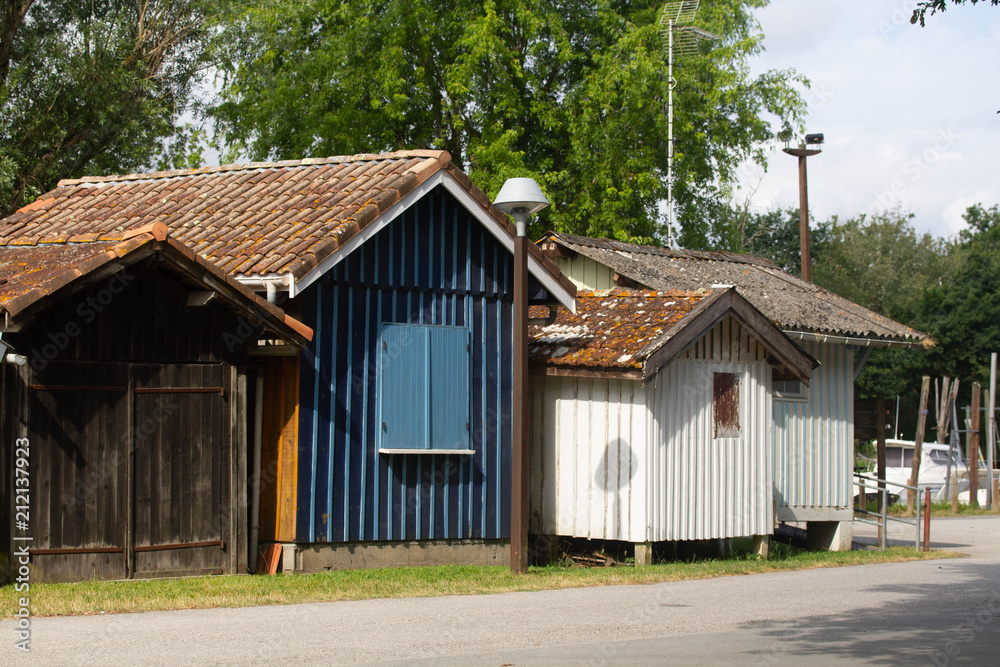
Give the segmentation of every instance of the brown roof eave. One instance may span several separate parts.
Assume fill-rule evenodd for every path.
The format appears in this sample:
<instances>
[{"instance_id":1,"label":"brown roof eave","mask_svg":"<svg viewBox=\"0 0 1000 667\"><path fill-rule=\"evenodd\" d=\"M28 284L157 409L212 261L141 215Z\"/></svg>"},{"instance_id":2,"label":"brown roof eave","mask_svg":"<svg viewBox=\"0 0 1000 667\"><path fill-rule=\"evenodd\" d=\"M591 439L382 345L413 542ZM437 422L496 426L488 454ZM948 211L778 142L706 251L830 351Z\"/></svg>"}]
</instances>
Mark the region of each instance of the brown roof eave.
<instances>
[{"instance_id":1,"label":"brown roof eave","mask_svg":"<svg viewBox=\"0 0 1000 667\"><path fill-rule=\"evenodd\" d=\"M679 356L727 316L731 316L754 336L777 361L786 367L800 380L807 384L811 381L811 372L819 363L787 337L779 328L756 309L733 288L722 290L718 290L703 300L663 336L639 351L636 357L643 358L643 378L645 382L658 372L660 368Z\"/></svg>"},{"instance_id":2,"label":"brown roof eave","mask_svg":"<svg viewBox=\"0 0 1000 667\"><path fill-rule=\"evenodd\" d=\"M185 275L190 280L216 291L225 307L239 316L245 315L262 324L276 335L303 349L313 337L312 329L286 314L283 310L259 297L251 290L228 276L208 261L202 259L182 243L168 236L163 223L154 223L124 233L120 241L105 251L75 266L68 267L54 277L3 304L4 326L8 328L22 325L51 304L68 296L127 267L135 265L154 255L159 255L172 271Z\"/></svg>"},{"instance_id":3,"label":"brown roof eave","mask_svg":"<svg viewBox=\"0 0 1000 667\"><path fill-rule=\"evenodd\" d=\"M202 283L216 291L221 299L238 315L245 313L265 326L275 334L300 348L306 347L313 337L313 331L310 327L286 314L282 309L258 296L250 289L224 273L212 264L202 259L183 244L171 238L167 238L158 249L177 268L196 281Z\"/></svg>"}]
</instances>

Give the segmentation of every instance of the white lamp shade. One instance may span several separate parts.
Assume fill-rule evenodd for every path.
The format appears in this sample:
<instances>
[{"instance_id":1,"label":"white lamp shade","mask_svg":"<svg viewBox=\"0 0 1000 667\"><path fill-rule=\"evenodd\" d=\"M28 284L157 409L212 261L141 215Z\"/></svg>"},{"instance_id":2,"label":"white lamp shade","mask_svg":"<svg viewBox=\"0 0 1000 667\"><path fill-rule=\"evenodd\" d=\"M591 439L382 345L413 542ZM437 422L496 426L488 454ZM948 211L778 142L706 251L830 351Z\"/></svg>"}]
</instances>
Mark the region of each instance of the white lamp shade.
<instances>
[{"instance_id":1,"label":"white lamp shade","mask_svg":"<svg viewBox=\"0 0 1000 667\"><path fill-rule=\"evenodd\" d=\"M508 214L521 213L527 215L533 214L548 206L549 202L533 178L522 177L507 179L494 201L494 205Z\"/></svg>"}]
</instances>

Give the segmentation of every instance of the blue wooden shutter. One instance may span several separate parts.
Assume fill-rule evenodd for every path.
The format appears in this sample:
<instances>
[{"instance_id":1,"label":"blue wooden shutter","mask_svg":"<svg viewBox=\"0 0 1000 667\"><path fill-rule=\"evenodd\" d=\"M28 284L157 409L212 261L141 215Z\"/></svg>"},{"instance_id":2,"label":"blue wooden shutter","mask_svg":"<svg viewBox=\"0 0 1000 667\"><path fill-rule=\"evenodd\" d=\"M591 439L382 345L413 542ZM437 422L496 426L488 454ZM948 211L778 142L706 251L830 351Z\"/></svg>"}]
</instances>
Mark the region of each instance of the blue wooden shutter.
<instances>
[{"instance_id":1,"label":"blue wooden shutter","mask_svg":"<svg viewBox=\"0 0 1000 667\"><path fill-rule=\"evenodd\" d=\"M429 327L430 337L430 438L429 447L436 449L468 449L470 444L469 431L470 375L469 352L469 331L463 328L445 327Z\"/></svg>"},{"instance_id":2,"label":"blue wooden shutter","mask_svg":"<svg viewBox=\"0 0 1000 667\"><path fill-rule=\"evenodd\" d=\"M383 327L381 355L380 384L382 426L381 447L389 449L415 449L424 448L425 436L428 420L423 389L427 373L425 349L428 336L425 328L401 325L387 325Z\"/></svg>"},{"instance_id":3,"label":"blue wooden shutter","mask_svg":"<svg viewBox=\"0 0 1000 667\"><path fill-rule=\"evenodd\" d=\"M463 328L438 326L389 324L383 326L380 374L380 394L382 425L380 445L381 449L468 449L470 440L468 431L470 391L469 364L469 331Z\"/></svg>"}]
</instances>

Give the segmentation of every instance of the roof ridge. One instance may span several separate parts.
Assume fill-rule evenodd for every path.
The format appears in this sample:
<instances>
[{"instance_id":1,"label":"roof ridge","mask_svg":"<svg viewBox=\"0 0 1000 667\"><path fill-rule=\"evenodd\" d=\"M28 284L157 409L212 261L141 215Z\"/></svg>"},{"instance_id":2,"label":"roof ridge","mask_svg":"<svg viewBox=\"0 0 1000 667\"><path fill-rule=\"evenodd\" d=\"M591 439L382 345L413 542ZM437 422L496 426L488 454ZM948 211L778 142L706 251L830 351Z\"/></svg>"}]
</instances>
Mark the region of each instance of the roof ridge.
<instances>
[{"instance_id":1,"label":"roof ridge","mask_svg":"<svg viewBox=\"0 0 1000 667\"><path fill-rule=\"evenodd\" d=\"M397 151L376 154L371 153L352 155L342 155L318 158L307 158L270 162L260 162L238 163L182 170L173 170L103 176L86 176L74 179L63 179L57 182L57 187L135 181L145 181L216 174L220 173L317 166L329 164L339 164L386 160L398 160L412 158L420 158L437 159L444 167L451 162L450 152L443 150L422 150Z\"/></svg>"},{"instance_id":2,"label":"roof ridge","mask_svg":"<svg viewBox=\"0 0 1000 667\"><path fill-rule=\"evenodd\" d=\"M760 265L769 267L778 268L776 264L768 258L747 253L738 253L730 251L713 251L665 248L660 246L646 245L631 243L609 238L597 238L573 235L560 232L549 231L546 235L567 242L596 248L603 249L605 244L620 247L612 249L623 251L631 251L639 253L677 258L692 258L710 261L730 261L736 263Z\"/></svg>"},{"instance_id":3,"label":"roof ridge","mask_svg":"<svg viewBox=\"0 0 1000 667\"><path fill-rule=\"evenodd\" d=\"M577 298L593 297L600 298L612 297L635 298L674 297L701 297L706 296L718 290L718 288L702 288L694 290L677 289L673 290L657 290L637 289L616 287L611 289L578 291Z\"/></svg>"}]
</instances>

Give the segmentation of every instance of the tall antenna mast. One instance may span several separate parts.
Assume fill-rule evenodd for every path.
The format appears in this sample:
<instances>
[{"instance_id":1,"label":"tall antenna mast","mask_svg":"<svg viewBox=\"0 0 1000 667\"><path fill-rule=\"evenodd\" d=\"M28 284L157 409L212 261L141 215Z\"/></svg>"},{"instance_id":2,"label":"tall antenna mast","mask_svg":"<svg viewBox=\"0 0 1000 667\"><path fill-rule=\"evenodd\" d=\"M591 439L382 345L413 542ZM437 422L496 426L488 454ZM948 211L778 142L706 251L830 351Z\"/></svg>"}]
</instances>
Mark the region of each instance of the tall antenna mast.
<instances>
[{"instance_id":1,"label":"tall antenna mast","mask_svg":"<svg viewBox=\"0 0 1000 667\"><path fill-rule=\"evenodd\" d=\"M693 22L700 4L700 0L669 0L665 5L659 21L659 30L661 37L666 42L668 53L668 201L667 242L669 247L675 248L673 233L673 172L674 150L673 127L673 91L677 81L673 78L674 55L690 55L698 52L699 43L704 40L721 40L719 36L688 24Z\"/></svg>"}]
</instances>

